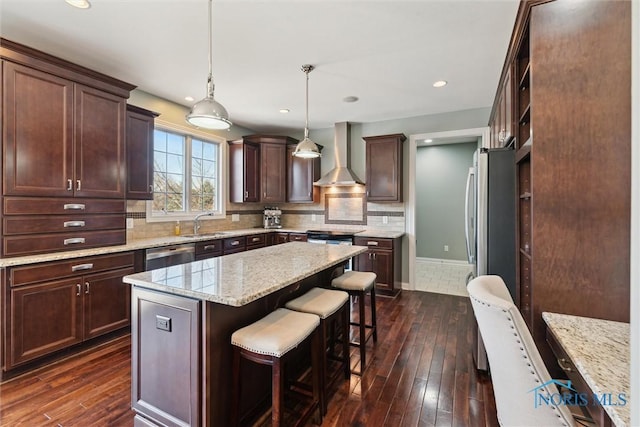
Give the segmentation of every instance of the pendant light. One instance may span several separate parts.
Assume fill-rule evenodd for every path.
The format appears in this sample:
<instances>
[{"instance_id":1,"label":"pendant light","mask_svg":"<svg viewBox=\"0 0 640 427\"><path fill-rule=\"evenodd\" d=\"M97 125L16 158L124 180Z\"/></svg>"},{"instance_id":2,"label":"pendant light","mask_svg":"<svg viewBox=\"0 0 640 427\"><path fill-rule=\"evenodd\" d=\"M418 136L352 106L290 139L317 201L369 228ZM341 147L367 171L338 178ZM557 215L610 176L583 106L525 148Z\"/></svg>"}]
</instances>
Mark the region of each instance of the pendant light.
<instances>
[{"instance_id":1,"label":"pendant light","mask_svg":"<svg viewBox=\"0 0 640 427\"><path fill-rule=\"evenodd\" d=\"M308 89L309 73L314 69L314 65L303 65L302 70L306 75L306 114L304 135L304 139L298 143L292 155L301 158L315 158L321 155L318 147L308 136L309 132L308 117Z\"/></svg>"},{"instance_id":2,"label":"pendant light","mask_svg":"<svg viewBox=\"0 0 640 427\"><path fill-rule=\"evenodd\" d=\"M214 87L212 71L212 0L209 0L208 4L209 44L209 71L207 83L207 96L200 101L194 104L186 118L187 122L195 126L200 128L221 130L229 128L232 124L228 117L228 112L223 106L214 99Z\"/></svg>"}]
</instances>

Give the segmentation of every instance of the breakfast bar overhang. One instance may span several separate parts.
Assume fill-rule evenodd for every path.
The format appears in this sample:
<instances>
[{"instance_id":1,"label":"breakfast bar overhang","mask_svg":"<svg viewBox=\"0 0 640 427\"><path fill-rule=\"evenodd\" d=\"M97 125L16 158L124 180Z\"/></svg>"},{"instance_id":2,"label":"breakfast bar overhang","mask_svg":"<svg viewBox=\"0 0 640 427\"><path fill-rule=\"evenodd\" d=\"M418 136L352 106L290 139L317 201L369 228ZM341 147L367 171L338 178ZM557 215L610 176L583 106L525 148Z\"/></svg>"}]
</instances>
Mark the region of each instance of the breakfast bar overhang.
<instances>
[{"instance_id":1,"label":"breakfast bar overhang","mask_svg":"<svg viewBox=\"0 0 640 427\"><path fill-rule=\"evenodd\" d=\"M132 285L132 406L136 413L135 426L203 426L226 425L229 415L229 395L231 388L231 334L236 330L258 320L298 295L315 286L328 287L335 276L341 274L346 261L368 249L362 246L318 245L301 242L292 242L245 252L125 276L124 282ZM249 371L246 376L250 378L252 393L243 395L243 410L249 410L259 405L270 391L263 371Z\"/></svg>"}]
</instances>

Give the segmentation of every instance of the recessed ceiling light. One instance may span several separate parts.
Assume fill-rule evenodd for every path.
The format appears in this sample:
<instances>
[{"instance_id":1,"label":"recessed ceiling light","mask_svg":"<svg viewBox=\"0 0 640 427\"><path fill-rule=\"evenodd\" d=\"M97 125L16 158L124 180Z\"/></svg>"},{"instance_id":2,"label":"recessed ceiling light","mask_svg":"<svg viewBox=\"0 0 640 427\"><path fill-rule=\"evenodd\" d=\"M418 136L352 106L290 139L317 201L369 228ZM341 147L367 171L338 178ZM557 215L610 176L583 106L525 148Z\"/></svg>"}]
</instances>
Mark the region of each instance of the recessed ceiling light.
<instances>
[{"instance_id":1,"label":"recessed ceiling light","mask_svg":"<svg viewBox=\"0 0 640 427\"><path fill-rule=\"evenodd\" d=\"M448 82L443 80L440 80L433 83L433 87L439 88L442 87L446 86Z\"/></svg>"},{"instance_id":2,"label":"recessed ceiling light","mask_svg":"<svg viewBox=\"0 0 640 427\"><path fill-rule=\"evenodd\" d=\"M343 97L343 102L350 103L356 102L360 99L356 96L348 96L344 98Z\"/></svg>"},{"instance_id":3,"label":"recessed ceiling light","mask_svg":"<svg viewBox=\"0 0 640 427\"><path fill-rule=\"evenodd\" d=\"M90 1L86 0L65 0L68 4L77 8L83 9L87 9L91 7Z\"/></svg>"},{"instance_id":4,"label":"recessed ceiling light","mask_svg":"<svg viewBox=\"0 0 640 427\"><path fill-rule=\"evenodd\" d=\"M283 114L289 113L290 111L289 109L283 108L278 110L280 111L279 112Z\"/></svg>"},{"instance_id":5,"label":"recessed ceiling light","mask_svg":"<svg viewBox=\"0 0 640 427\"><path fill-rule=\"evenodd\" d=\"M195 99L191 96L186 96L185 99L186 101L193 102L194 100Z\"/></svg>"},{"instance_id":6,"label":"recessed ceiling light","mask_svg":"<svg viewBox=\"0 0 640 427\"><path fill-rule=\"evenodd\" d=\"M426 143L430 143L434 141L431 139L425 139L424 142Z\"/></svg>"}]
</instances>

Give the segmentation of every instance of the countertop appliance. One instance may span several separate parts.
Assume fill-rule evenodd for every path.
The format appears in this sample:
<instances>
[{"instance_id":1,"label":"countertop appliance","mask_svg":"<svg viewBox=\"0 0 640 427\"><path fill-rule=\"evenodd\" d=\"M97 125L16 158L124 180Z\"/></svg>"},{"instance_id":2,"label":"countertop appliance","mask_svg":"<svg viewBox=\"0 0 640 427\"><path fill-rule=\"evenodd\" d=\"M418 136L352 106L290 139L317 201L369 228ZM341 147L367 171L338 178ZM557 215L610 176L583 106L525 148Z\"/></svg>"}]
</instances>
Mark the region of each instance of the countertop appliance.
<instances>
[{"instance_id":1,"label":"countertop appliance","mask_svg":"<svg viewBox=\"0 0 640 427\"><path fill-rule=\"evenodd\" d=\"M195 260L195 243L186 243L184 244L174 245L147 249L145 252L145 270L149 270L187 263Z\"/></svg>"},{"instance_id":2,"label":"countertop appliance","mask_svg":"<svg viewBox=\"0 0 640 427\"><path fill-rule=\"evenodd\" d=\"M265 229L277 229L282 228L281 222L281 218L282 212L279 208L275 207L265 207L263 214L263 225Z\"/></svg>"},{"instance_id":3,"label":"countertop appliance","mask_svg":"<svg viewBox=\"0 0 640 427\"><path fill-rule=\"evenodd\" d=\"M515 287L516 283L515 255L516 203L515 150L511 148L490 149L484 148L475 151L473 159L473 166L469 170L466 192L465 237L466 235L468 260L474 267L468 279L476 276L489 274L501 276L517 306ZM483 344L479 332L474 334L474 359L479 370L487 370L488 366Z\"/></svg>"}]
</instances>

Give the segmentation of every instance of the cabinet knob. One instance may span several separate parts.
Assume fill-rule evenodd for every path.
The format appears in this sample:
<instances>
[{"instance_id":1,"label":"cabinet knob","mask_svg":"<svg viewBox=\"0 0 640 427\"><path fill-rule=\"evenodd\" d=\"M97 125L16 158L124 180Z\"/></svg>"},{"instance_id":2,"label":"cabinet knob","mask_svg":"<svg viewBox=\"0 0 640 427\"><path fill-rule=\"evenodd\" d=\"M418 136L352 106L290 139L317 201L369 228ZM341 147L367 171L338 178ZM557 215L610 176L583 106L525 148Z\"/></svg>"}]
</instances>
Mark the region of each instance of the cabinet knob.
<instances>
[{"instance_id":1,"label":"cabinet knob","mask_svg":"<svg viewBox=\"0 0 640 427\"><path fill-rule=\"evenodd\" d=\"M153 193L153 185L149 185L149 193Z\"/></svg>"},{"instance_id":2,"label":"cabinet knob","mask_svg":"<svg viewBox=\"0 0 640 427\"><path fill-rule=\"evenodd\" d=\"M90 286L89 282L85 282L85 294L89 294L90 292Z\"/></svg>"},{"instance_id":3,"label":"cabinet knob","mask_svg":"<svg viewBox=\"0 0 640 427\"><path fill-rule=\"evenodd\" d=\"M67 187L67 191L72 191L73 187L72 189L72 179L68 179L67 182L68 183Z\"/></svg>"},{"instance_id":4,"label":"cabinet knob","mask_svg":"<svg viewBox=\"0 0 640 427\"><path fill-rule=\"evenodd\" d=\"M81 292L81 285L79 284L75 285L77 286L77 289L76 296L80 296Z\"/></svg>"},{"instance_id":5,"label":"cabinet knob","mask_svg":"<svg viewBox=\"0 0 640 427\"><path fill-rule=\"evenodd\" d=\"M249 192L247 191L245 191L245 199L249 197Z\"/></svg>"},{"instance_id":6,"label":"cabinet knob","mask_svg":"<svg viewBox=\"0 0 640 427\"><path fill-rule=\"evenodd\" d=\"M76 191L81 191L81 180L77 180L76 183Z\"/></svg>"}]
</instances>

